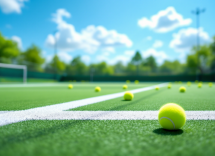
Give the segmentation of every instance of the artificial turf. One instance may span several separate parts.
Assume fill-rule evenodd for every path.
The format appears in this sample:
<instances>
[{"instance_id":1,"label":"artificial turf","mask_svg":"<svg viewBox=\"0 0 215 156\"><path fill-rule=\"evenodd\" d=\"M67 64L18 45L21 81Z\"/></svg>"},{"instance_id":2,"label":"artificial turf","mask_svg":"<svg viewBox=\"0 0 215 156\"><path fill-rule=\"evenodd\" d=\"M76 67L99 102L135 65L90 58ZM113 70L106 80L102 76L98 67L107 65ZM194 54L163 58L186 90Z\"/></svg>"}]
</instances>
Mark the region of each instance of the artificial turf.
<instances>
[{"instance_id":1,"label":"artificial turf","mask_svg":"<svg viewBox=\"0 0 215 156\"><path fill-rule=\"evenodd\" d=\"M114 93L121 92L125 91L121 88L124 83L74 83L74 88L70 90L69 88L68 90L68 84L63 84L58 86L54 86L57 84L53 84L53 86L36 87L1 87L0 90L0 94L1 98L0 103L0 111L11 110L22 110L32 108L49 105L78 100L86 98L99 96ZM129 89L133 89L145 87L157 84L158 83L141 83L137 85L136 85L132 83L128 85ZM102 90L101 92L97 92L97 94L94 90L95 86L100 86Z\"/></svg>"},{"instance_id":2,"label":"artificial turf","mask_svg":"<svg viewBox=\"0 0 215 156\"><path fill-rule=\"evenodd\" d=\"M116 121L83 121L65 120L63 121L27 121L4 126L0 128L0 155L5 156L21 156L25 155L32 156L45 156L49 155L56 156L62 155L67 156L75 155L80 156L87 156L91 155L95 156L99 155L106 156L104 155L113 156L123 156L127 155L131 156L146 155L148 156L153 155L165 155L163 156L181 155L185 156L196 155L214 156L215 150L215 121L187 121L185 125L181 130L173 131L167 131L161 128L158 121L131 120L131 121L126 120Z\"/></svg>"},{"instance_id":3,"label":"artificial turf","mask_svg":"<svg viewBox=\"0 0 215 156\"><path fill-rule=\"evenodd\" d=\"M186 84L174 84L171 89L167 89L167 87L159 88L161 89L157 91L155 90L151 90L144 92L134 94L134 99L131 101L125 101L122 97L110 100L97 103L80 107L72 109L70 110L79 111L93 111L100 110L104 111L125 110L139 111L150 110L159 110L159 108L163 105L167 103L176 103L180 105L186 110L215 110L215 102L214 104L215 98L215 87L210 88L207 84L203 84L202 88L198 88L196 84L191 85L190 87L186 86ZM179 87L184 85L187 89L185 93L180 93L179 91Z\"/></svg>"}]
</instances>

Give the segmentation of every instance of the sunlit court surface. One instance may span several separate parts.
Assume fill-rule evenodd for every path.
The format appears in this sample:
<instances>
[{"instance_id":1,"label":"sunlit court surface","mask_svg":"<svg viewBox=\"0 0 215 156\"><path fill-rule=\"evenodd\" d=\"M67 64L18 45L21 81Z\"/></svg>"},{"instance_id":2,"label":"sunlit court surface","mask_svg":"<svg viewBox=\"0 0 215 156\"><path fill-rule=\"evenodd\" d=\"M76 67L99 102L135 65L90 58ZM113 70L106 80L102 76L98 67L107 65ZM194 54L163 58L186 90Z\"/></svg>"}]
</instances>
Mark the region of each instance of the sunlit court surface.
<instances>
[{"instance_id":1,"label":"sunlit court surface","mask_svg":"<svg viewBox=\"0 0 215 156\"><path fill-rule=\"evenodd\" d=\"M194 84L188 87L186 83L178 84L173 84L171 89L166 88L168 83L159 83L141 83L137 84L131 83L127 85L130 91L140 90L140 92L135 93L133 101L125 101L122 96L103 101L98 102L78 107L72 108L74 102L85 99L89 102L90 99L112 95L125 92L121 85L125 83L73 83L73 89L68 89L68 83L50 83L54 86L44 86L48 84L46 83L40 86L41 83L25 85L19 84L15 87L11 87L13 84L1 86L0 90L2 97L0 111L1 122L8 117L12 120L14 118L20 118L20 114L14 115L12 114L19 112L23 115L24 119L13 123L4 123L0 128L1 146L0 151L1 155L12 155L15 153L18 155L47 155L47 153L54 155L62 154L99 155L103 153L110 155L125 155L129 154L136 155L140 155L144 154L155 155L171 150L167 155L183 154L187 154L191 153L205 155L203 154L213 155L215 146L214 142L215 112L215 108L214 104L215 98L213 94L215 90L206 84L200 89ZM187 114L187 119L186 123L181 129L172 131L163 129L159 123L157 117L159 108L163 105L170 102L180 104L185 110ZM57 104L62 105L71 101L71 103L66 110L54 109ZM180 93L178 88L182 85L187 87L186 93ZM95 92L94 87L100 85L102 92ZM154 88L159 85L163 85L158 91ZM149 88L149 90L141 91L142 88ZM36 113L32 110L40 108L40 111L36 111ZM13 94L15 98L10 98ZM30 110L31 113L25 113Z\"/></svg>"},{"instance_id":2,"label":"sunlit court surface","mask_svg":"<svg viewBox=\"0 0 215 156\"><path fill-rule=\"evenodd\" d=\"M215 1L189 0L167 0L163 1L153 0L72 0L0 0L0 156L215 156L215 22L214 18L215 12Z\"/></svg>"}]
</instances>

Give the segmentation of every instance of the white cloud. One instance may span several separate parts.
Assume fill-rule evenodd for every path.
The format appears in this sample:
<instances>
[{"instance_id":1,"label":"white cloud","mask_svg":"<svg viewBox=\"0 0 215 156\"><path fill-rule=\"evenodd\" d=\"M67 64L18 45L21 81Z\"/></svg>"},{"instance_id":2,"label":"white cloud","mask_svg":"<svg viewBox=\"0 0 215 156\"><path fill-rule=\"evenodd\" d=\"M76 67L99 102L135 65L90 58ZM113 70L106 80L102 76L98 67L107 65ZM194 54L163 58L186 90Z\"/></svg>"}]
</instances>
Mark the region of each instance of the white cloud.
<instances>
[{"instance_id":1,"label":"white cloud","mask_svg":"<svg viewBox=\"0 0 215 156\"><path fill-rule=\"evenodd\" d=\"M173 34L173 39L170 43L170 47L179 52L182 52L190 50L191 48L197 44L197 36L198 30L194 28L186 28L188 29L183 29L181 30L177 33ZM199 30L199 38L200 44L204 44L210 42L210 38L207 32L205 32L201 27Z\"/></svg>"},{"instance_id":2,"label":"white cloud","mask_svg":"<svg viewBox=\"0 0 215 156\"><path fill-rule=\"evenodd\" d=\"M109 52L114 53L115 51L116 50L112 47L106 47L101 50L104 52Z\"/></svg>"},{"instance_id":3,"label":"white cloud","mask_svg":"<svg viewBox=\"0 0 215 156\"><path fill-rule=\"evenodd\" d=\"M106 64L113 65L120 61L121 62L125 65L126 64L130 61L130 57L127 57L123 55L119 55L115 57L111 58L107 57L103 55L99 55L96 57L97 61L101 62L104 61L108 63Z\"/></svg>"},{"instance_id":4,"label":"white cloud","mask_svg":"<svg viewBox=\"0 0 215 156\"><path fill-rule=\"evenodd\" d=\"M14 12L17 13L21 13L21 8L24 7L24 2L29 1L27 0L0 0L0 7L3 13L8 13L6 14Z\"/></svg>"},{"instance_id":5,"label":"white cloud","mask_svg":"<svg viewBox=\"0 0 215 156\"><path fill-rule=\"evenodd\" d=\"M65 52L60 52L57 54L61 61L65 62L66 63L70 63L72 59L72 56Z\"/></svg>"},{"instance_id":6,"label":"white cloud","mask_svg":"<svg viewBox=\"0 0 215 156\"><path fill-rule=\"evenodd\" d=\"M66 51L83 50L86 52L90 53L94 53L96 50L101 49L105 49L108 51L114 51L115 48L120 46L131 47L132 45L132 41L124 34L120 34L115 30L108 30L102 26L97 26L91 25L79 32L76 31L74 26L68 23L64 20L63 21L63 17L67 17L67 18L71 17L70 13L68 12L64 9L58 9L56 13L52 15L54 16L52 20L57 24L57 28L58 30L54 37L52 34L48 35L47 39L46 40L46 45L49 47L53 48L55 45L55 38L57 41L57 48L60 50Z\"/></svg>"},{"instance_id":7,"label":"white cloud","mask_svg":"<svg viewBox=\"0 0 215 156\"><path fill-rule=\"evenodd\" d=\"M146 39L147 40L149 41L153 39L152 38L151 36L147 36Z\"/></svg>"},{"instance_id":8,"label":"white cloud","mask_svg":"<svg viewBox=\"0 0 215 156\"><path fill-rule=\"evenodd\" d=\"M127 50L123 53L128 56L133 56L135 52L136 51L131 50Z\"/></svg>"},{"instance_id":9,"label":"white cloud","mask_svg":"<svg viewBox=\"0 0 215 156\"><path fill-rule=\"evenodd\" d=\"M177 11L173 8L175 7L169 7L165 10L163 10L159 12L155 15L152 16L151 19L147 19L146 17L141 18L143 19L138 20L138 25L143 28L145 28L147 27L157 32L162 33L164 33L173 30L178 27L190 25L192 21L191 19L184 19L183 16L176 12Z\"/></svg>"},{"instance_id":10,"label":"white cloud","mask_svg":"<svg viewBox=\"0 0 215 156\"><path fill-rule=\"evenodd\" d=\"M181 52L180 54L179 52L178 60L182 63L186 63L186 58L187 54L185 52Z\"/></svg>"},{"instance_id":11,"label":"white cloud","mask_svg":"<svg viewBox=\"0 0 215 156\"><path fill-rule=\"evenodd\" d=\"M91 56L86 55L82 55L81 58L82 61L87 64L90 63L91 58L89 57Z\"/></svg>"},{"instance_id":12,"label":"white cloud","mask_svg":"<svg viewBox=\"0 0 215 156\"><path fill-rule=\"evenodd\" d=\"M153 56L156 60L158 64L162 64L165 60L169 58L165 52L161 51L156 51L155 49L151 48L149 49L145 50L147 51L142 51L142 54L143 58L146 58L150 56Z\"/></svg>"},{"instance_id":13,"label":"white cloud","mask_svg":"<svg viewBox=\"0 0 215 156\"><path fill-rule=\"evenodd\" d=\"M163 46L163 42L159 40L156 40L153 45L154 48L158 48Z\"/></svg>"},{"instance_id":14,"label":"white cloud","mask_svg":"<svg viewBox=\"0 0 215 156\"><path fill-rule=\"evenodd\" d=\"M21 48L22 50L22 41L20 37L16 36L12 36L11 39L16 42L20 50Z\"/></svg>"},{"instance_id":15,"label":"white cloud","mask_svg":"<svg viewBox=\"0 0 215 156\"><path fill-rule=\"evenodd\" d=\"M61 61L65 62L66 63L70 63L71 62L73 57L66 52L60 51L62 52L58 52L57 55ZM48 63L52 61L54 56L53 54L48 55L47 56L45 51L44 50L42 53L45 58L46 58L46 62Z\"/></svg>"}]
</instances>

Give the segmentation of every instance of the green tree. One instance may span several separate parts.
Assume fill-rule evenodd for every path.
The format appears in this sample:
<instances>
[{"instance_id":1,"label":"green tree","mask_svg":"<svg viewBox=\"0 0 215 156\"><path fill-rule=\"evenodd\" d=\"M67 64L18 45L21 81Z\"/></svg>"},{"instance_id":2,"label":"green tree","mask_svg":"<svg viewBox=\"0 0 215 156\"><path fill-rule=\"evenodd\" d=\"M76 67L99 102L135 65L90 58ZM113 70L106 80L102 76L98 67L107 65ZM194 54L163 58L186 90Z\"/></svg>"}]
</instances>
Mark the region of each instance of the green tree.
<instances>
[{"instance_id":1,"label":"green tree","mask_svg":"<svg viewBox=\"0 0 215 156\"><path fill-rule=\"evenodd\" d=\"M114 73L117 74L123 74L124 71L125 73L125 67L121 61L120 61L116 64L115 64L113 68L114 68Z\"/></svg>"},{"instance_id":2,"label":"green tree","mask_svg":"<svg viewBox=\"0 0 215 156\"><path fill-rule=\"evenodd\" d=\"M160 71L163 72L168 73L172 73L176 74L183 73L184 71L184 67L185 65L180 63L178 60L172 61L173 62L166 60L160 67Z\"/></svg>"},{"instance_id":3,"label":"green tree","mask_svg":"<svg viewBox=\"0 0 215 156\"><path fill-rule=\"evenodd\" d=\"M92 64L90 65L90 69L94 69L94 74L101 75L113 75L114 74L114 70L112 66L107 65L107 63L103 61L103 62L96 64Z\"/></svg>"},{"instance_id":4,"label":"green tree","mask_svg":"<svg viewBox=\"0 0 215 156\"><path fill-rule=\"evenodd\" d=\"M149 56L149 57L145 59L144 65L147 66L149 66L151 69L151 71L156 71L157 67L156 59L152 56Z\"/></svg>"},{"instance_id":5,"label":"green tree","mask_svg":"<svg viewBox=\"0 0 215 156\"><path fill-rule=\"evenodd\" d=\"M212 52L211 61L211 66L210 67L212 72L215 72L215 37L214 35L212 43L210 44L211 54Z\"/></svg>"},{"instance_id":6,"label":"green tree","mask_svg":"<svg viewBox=\"0 0 215 156\"><path fill-rule=\"evenodd\" d=\"M139 72L140 64L141 64L143 60L141 55L139 51L136 51L136 52L131 61L132 64L136 66L136 71L138 76Z\"/></svg>"},{"instance_id":7,"label":"green tree","mask_svg":"<svg viewBox=\"0 0 215 156\"><path fill-rule=\"evenodd\" d=\"M15 58L19 55L20 51L18 47L17 43L11 40L4 38L0 32L0 62L7 63L11 63L11 60Z\"/></svg>"},{"instance_id":8,"label":"green tree","mask_svg":"<svg viewBox=\"0 0 215 156\"><path fill-rule=\"evenodd\" d=\"M211 50L209 46L207 45L203 45L198 48L197 47L193 47L192 52L192 54L187 56L187 66L191 73L195 73L199 71L201 73L203 73L208 70L212 60L211 61L212 55Z\"/></svg>"},{"instance_id":9,"label":"green tree","mask_svg":"<svg viewBox=\"0 0 215 156\"><path fill-rule=\"evenodd\" d=\"M135 74L137 70L137 68L134 64L130 63L129 62L126 68L126 72L130 74Z\"/></svg>"},{"instance_id":10,"label":"green tree","mask_svg":"<svg viewBox=\"0 0 215 156\"><path fill-rule=\"evenodd\" d=\"M46 61L45 60L41 55L42 55L41 50L38 46L34 45L33 45L27 49L27 50L22 53L21 54L20 58L19 59L19 63L27 65L28 69L30 70L43 71L42 66L41 68L42 64Z\"/></svg>"},{"instance_id":11,"label":"green tree","mask_svg":"<svg viewBox=\"0 0 215 156\"><path fill-rule=\"evenodd\" d=\"M64 62L60 60L58 56L56 55L55 55L49 65L50 65L51 68L55 70L52 71L59 73L57 74L62 74L66 68L66 66Z\"/></svg>"},{"instance_id":12,"label":"green tree","mask_svg":"<svg viewBox=\"0 0 215 156\"><path fill-rule=\"evenodd\" d=\"M68 64L66 70L67 74L72 75L85 75L89 74L88 67L84 64L86 63L83 63L80 56L78 56L74 58L69 65Z\"/></svg>"}]
</instances>

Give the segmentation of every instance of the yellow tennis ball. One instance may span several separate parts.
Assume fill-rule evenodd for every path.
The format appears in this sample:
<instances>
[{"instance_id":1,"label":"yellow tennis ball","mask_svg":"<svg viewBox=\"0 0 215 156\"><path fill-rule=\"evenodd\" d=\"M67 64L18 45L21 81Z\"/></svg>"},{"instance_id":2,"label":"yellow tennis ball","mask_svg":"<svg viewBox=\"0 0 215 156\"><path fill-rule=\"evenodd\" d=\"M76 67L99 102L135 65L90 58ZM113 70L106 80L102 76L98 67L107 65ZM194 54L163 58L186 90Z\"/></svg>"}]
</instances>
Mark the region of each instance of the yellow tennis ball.
<instances>
[{"instance_id":1,"label":"yellow tennis ball","mask_svg":"<svg viewBox=\"0 0 215 156\"><path fill-rule=\"evenodd\" d=\"M171 89L172 86L170 84L166 87L169 89Z\"/></svg>"},{"instance_id":2,"label":"yellow tennis ball","mask_svg":"<svg viewBox=\"0 0 215 156\"><path fill-rule=\"evenodd\" d=\"M202 87L202 83L199 83L198 86L198 88L201 88Z\"/></svg>"},{"instance_id":3,"label":"yellow tennis ball","mask_svg":"<svg viewBox=\"0 0 215 156\"><path fill-rule=\"evenodd\" d=\"M124 100L129 101L131 101L133 98L134 97L133 93L129 92L125 92L124 96Z\"/></svg>"},{"instance_id":4,"label":"yellow tennis ball","mask_svg":"<svg viewBox=\"0 0 215 156\"><path fill-rule=\"evenodd\" d=\"M160 88L157 86L156 85L155 90L159 90Z\"/></svg>"},{"instance_id":5,"label":"yellow tennis ball","mask_svg":"<svg viewBox=\"0 0 215 156\"><path fill-rule=\"evenodd\" d=\"M210 86L208 87L212 87L213 85L214 84L210 82L208 85Z\"/></svg>"},{"instance_id":6,"label":"yellow tennis ball","mask_svg":"<svg viewBox=\"0 0 215 156\"><path fill-rule=\"evenodd\" d=\"M174 103L168 103L161 107L159 111L158 118L160 125L165 129L171 130L175 130L179 129L185 124L186 120L186 115L184 109L180 106Z\"/></svg>"},{"instance_id":7,"label":"yellow tennis ball","mask_svg":"<svg viewBox=\"0 0 215 156\"><path fill-rule=\"evenodd\" d=\"M123 89L127 89L129 87L127 85L123 85Z\"/></svg>"},{"instance_id":8,"label":"yellow tennis ball","mask_svg":"<svg viewBox=\"0 0 215 156\"><path fill-rule=\"evenodd\" d=\"M101 88L99 87L95 87L95 92L100 92L101 90Z\"/></svg>"},{"instance_id":9,"label":"yellow tennis ball","mask_svg":"<svg viewBox=\"0 0 215 156\"><path fill-rule=\"evenodd\" d=\"M191 82L189 80L187 83L188 86L191 86Z\"/></svg>"},{"instance_id":10,"label":"yellow tennis ball","mask_svg":"<svg viewBox=\"0 0 215 156\"><path fill-rule=\"evenodd\" d=\"M130 80L126 80L126 83L130 83Z\"/></svg>"},{"instance_id":11,"label":"yellow tennis ball","mask_svg":"<svg viewBox=\"0 0 215 156\"><path fill-rule=\"evenodd\" d=\"M72 89L73 87L72 83L71 85L70 83L68 86L69 89Z\"/></svg>"},{"instance_id":12,"label":"yellow tennis ball","mask_svg":"<svg viewBox=\"0 0 215 156\"><path fill-rule=\"evenodd\" d=\"M182 86L182 87L179 88L179 91L183 93L186 91L186 88Z\"/></svg>"},{"instance_id":13,"label":"yellow tennis ball","mask_svg":"<svg viewBox=\"0 0 215 156\"><path fill-rule=\"evenodd\" d=\"M139 80L135 80L134 83L137 84L139 83Z\"/></svg>"}]
</instances>

